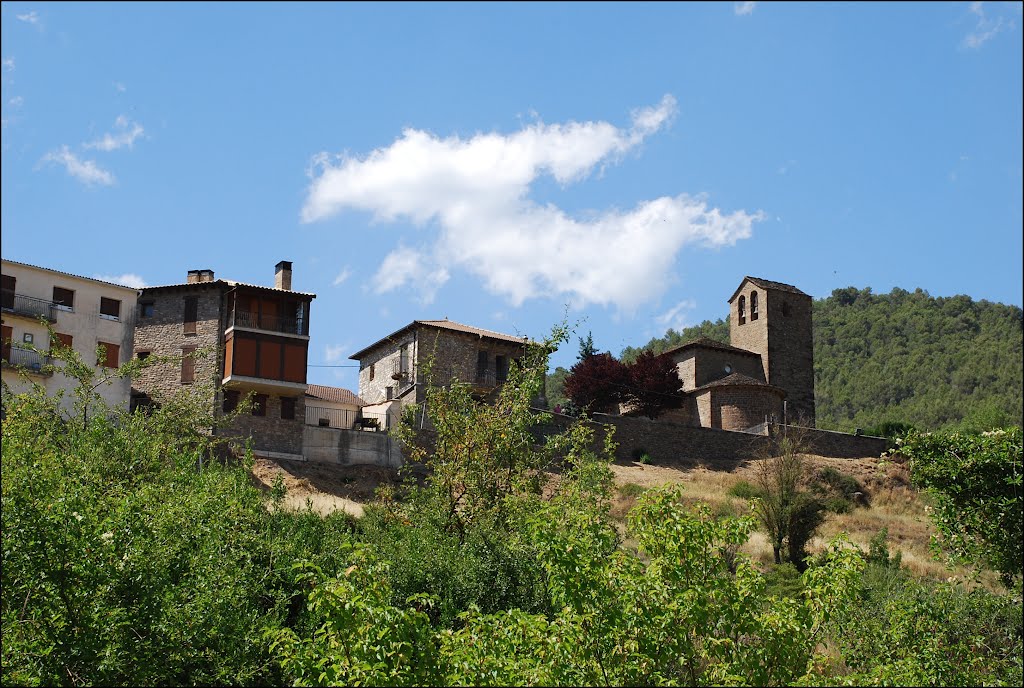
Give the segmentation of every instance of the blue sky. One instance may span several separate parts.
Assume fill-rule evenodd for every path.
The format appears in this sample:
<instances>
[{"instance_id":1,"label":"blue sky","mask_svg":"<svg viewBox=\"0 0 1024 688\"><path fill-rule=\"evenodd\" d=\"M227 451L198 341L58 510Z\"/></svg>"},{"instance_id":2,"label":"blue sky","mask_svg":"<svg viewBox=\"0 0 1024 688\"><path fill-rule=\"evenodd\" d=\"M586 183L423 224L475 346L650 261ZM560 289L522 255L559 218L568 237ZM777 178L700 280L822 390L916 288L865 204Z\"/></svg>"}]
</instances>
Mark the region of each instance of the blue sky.
<instances>
[{"instance_id":1,"label":"blue sky","mask_svg":"<svg viewBox=\"0 0 1024 688\"><path fill-rule=\"evenodd\" d=\"M356 372L347 356L415 319L445 318L513 334L540 337L565 316L613 354L675 328L725 316L727 299L745 274L794 284L817 299L848 285L886 293L894 287L1022 305L1022 3L493 3L481 4L229 3L2 3L2 246L4 258L135 285L180 284L189 269L211 268L218 277L271 285L278 260L294 262L294 289L317 293L312 313L309 382L356 389ZM576 340L554 355L553 365L572 365Z\"/></svg>"}]
</instances>

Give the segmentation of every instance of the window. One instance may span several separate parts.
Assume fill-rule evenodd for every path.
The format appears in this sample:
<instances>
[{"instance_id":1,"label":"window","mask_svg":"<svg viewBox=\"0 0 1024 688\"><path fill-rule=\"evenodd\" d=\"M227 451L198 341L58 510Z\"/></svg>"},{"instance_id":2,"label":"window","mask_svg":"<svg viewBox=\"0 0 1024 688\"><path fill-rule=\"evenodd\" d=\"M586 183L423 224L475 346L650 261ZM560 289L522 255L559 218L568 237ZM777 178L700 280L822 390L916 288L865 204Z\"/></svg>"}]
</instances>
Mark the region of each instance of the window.
<instances>
[{"instance_id":1,"label":"window","mask_svg":"<svg viewBox=\"0 0 1024 688\"><path fill-rule=\"evenodd\" d=\"M252 410L251 414L254 416L266 416L266 412L268 397L266 394L256 394L254 397Z\"/></svg>"},{"instance_id":2,"label":"window","mask_svg":"<svg viewBox=\"0 0 1024 688\"><path fill-rule=\"evenodd\" d=\"M385 390L386 392L386 400L392 400L393 398L394 388L391 386L387 386Z\"/></svg>"},{"instance_id":3,"label":"window","mask_svg":"<svg viewBox=\"0 0 1024 688\"><path fill-rule=\"evenodd\" d=\"M72 348L73 336L71 335L59 333L54 333L50 343L51 348L63 346L63 347Z\"/></svg>"},{"instance_id":4,"label":"window","mask_svg":"<svg viewBox=\"0 0 1024 688\"><path fill-rule=\"evenodd\" d=\"M399 369L401 373L405 374L409 372L409 344L402 344L400 351L400 367Z\"/></svg>"},{"instance_id":5,"label":"window","mask_svg":"<svg viewBox=\"0 0 1024 688\"><path fill-rule=\"evenodd\" d=\"M739 300L738 311L738 321L740 325L745 324L746 320L746 300L745 296L740 296Z\"/></svg>"},{"instance_id":6,"label":"window","mask_svg":"<svg viewBox=\"0 0 1024 688\"><path fill-rule=\"evenodd\" d=\"M488 352L484 350L478 351L478 356L477 371L478 377L482 376L486 373L488 366Z\"/></svg>"},{"instance_id":7,"label":"window","mask_svg":"<svg viewBox=\"0 0 1024 688\"><path fill-rule=\"evenodd\" d=\"M503 382L507 380L508 372L509 369L507 357L502 355L495 355L496 378L498 382Z\"/></svg>"},{"instance_id":8,"label":"window","mask_svg":"<svg viewBox=\"0 0 1024 688\"><path fill-rule=\"evenodd\" d=\"M138 360L143 361L149 357L151 352L146 350L136 351L136 356Z\"/></svg>"},{"instance_id":9,"label":"window","mask_svg":"<svg viewBox=\"0 0 1024 688\"><path fill-rule=\"evenodd\" d=\"M154 302L150 301L146 301L144 302L140 302L139 305L140 318L146 318L153 317L155 308Z\"/></svg>"},{"instance_id":10,"label":"window","mask_svg":"<svg viewBox=\"0 0 1024 688\"><path fill-rule=\"evenodd\" d=\"M196 334L196 325L198 305L198 297L194 296L188 296L184 298L183 329L183 334Z\"/></svg>"},{"instance_id":11,"label":"window","mask_svg":"<svg viewBox=\"0 0 1024 688\"><path fill-rule=\"evenodd\" d=\"M375 374L375 364L370 364L369 369L369 379L370 381L374 380Z\"/></svg>"},{"instance_id":12,"label":"window","mask_svg":"<svg viewBox=\"0 0 1024 688\"><path fill-rule=\"evenodd\" d=\"M751 292L750 309L750 320L753 321L758 319L758 294L755 290Z\"/></svg>"},{"instance_id":13,"label":"window","mask_svg":"<svg viewBox=\"0 0 1024 688\"><path fill-rule=\"evenodd\" d=\"M59 310L70 311L74 311L74 291L60 287L54 286L53 289L53 296L52 300L56 305Z\"/></svg>"},{"instance_id":14,"label":"window","mask_svg":"<svg viewBox=\"0 0 1024 688\"><path fill-rule=\"evenodd\" d=\"M784 317L789 317L791 314L791 307L789 303L784 301L782 304L781 312Z\"/></svg>"},{"instance_id":15,"label":"window","mask_svg":"<svg viewBox=\"0 0 1024 688\"><path fill-rule=\"evenodd\" d=\"M10 361L11 355L11 342L13 334L13 328L9 326L3 325L2 328L2 350L2 360L6 361Z\"/></svg>"},{"instance_id":16,"label":"window","mask_svg":"<svg viewBox=\"0 0 1024 688\"><path fill-rule=\"evenodd\" d=\"M104 348L105 353L102 359L97 361L97 365L103 365L104 367L117 369L119 365L119 345L100 341L98 345Z\"/></svg>"},{"instance_id":17,"label":"window","mask_svg":"<svg viewBox=\"0 0 1024 688\"><path fill-rule=\"evenodd\" d=\"M228 413L233 411L237 408L240 398L240 393L236 390L223 390L223 412Z\"/></svg>"},{"instance_id":18,"label":"window","mask_svg":"<svg viewBox=\"0 0 1024 688\"><path fill-rule=\"evenodd\" d=\"M34 343L34 335L31 333L27 332L23 334L23 342L31 344Z\"/></svg>"},{"instance_id":19,"label":"window","mask_svg":"<svg viewBox=\"0 0 1024 688\"><path fill-rule=\"evenodd\" d=\"M194 352L197 350L195 346L182 347L181 383L182 384L193 384L195 377L195 367Z\"/></svg>"},{"instance_id":20,"label":"window","mask_svg":"<svg viewBox=\"0 0 1024 688\"><path fill-rule=\"evenodd\" d=\"M113 320L120 320L120 308L121 304L120 300L113 299L105 297L101 297L100 302L100 317L104 319Z\"/></svg>"},{"instance_id":21,"label":"window","mask_svg":"<svg viewBox=\"0 0 1024 688\"><path fill-rule=\"evenodd\" d=\"M295 408L296 400L292 397L281 397L281 419L292 420L295 418Z\"/></svg>"},{"instance_id":22,"label":"window","mask_svg":"<svg viewBox=\"0 0 1024 688\"><path fill-rule=\"evenodd\" d=\"M14 276L6 275L2 275L2 308L13 310L16 286L16 279Z\"/></svg>"}]
</instances>

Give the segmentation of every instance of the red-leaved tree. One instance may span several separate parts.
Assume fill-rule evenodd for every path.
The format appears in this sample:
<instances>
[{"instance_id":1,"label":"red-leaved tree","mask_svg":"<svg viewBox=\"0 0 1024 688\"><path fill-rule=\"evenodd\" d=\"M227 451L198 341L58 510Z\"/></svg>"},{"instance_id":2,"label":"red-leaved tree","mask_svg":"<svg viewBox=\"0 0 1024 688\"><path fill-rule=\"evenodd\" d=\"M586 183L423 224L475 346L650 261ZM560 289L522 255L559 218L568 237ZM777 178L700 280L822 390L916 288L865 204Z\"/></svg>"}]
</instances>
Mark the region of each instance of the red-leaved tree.
<instances>
[{"instance_id":1,"label":"red-leaved tree","mask_svg":"<svg viewBox=\"0 0 1024 688\"><path fill-rule=\"evenodd\" d=\"M628 386L626 398L633 404L635 409L652 420L664 411L673 408L679 408L682 404L683 395L680 391L681 382L678 376L675 363L670 356L664 354L655 356L649 351L645 349L627 369L628 375Z\"/></svg>"},{"instance_id":2,"label":"red-leaved tree","mask_svg":"<svg viewBox=\"0 0 1024 688\"><path fill-rule=\"evenodd\" d=\"M609 353L588 355L573 366L564 381L564 392L577 408L604 412L612 410L624 399L629 385L629 375L625 365Z\"/></svg>"}]
</instances>

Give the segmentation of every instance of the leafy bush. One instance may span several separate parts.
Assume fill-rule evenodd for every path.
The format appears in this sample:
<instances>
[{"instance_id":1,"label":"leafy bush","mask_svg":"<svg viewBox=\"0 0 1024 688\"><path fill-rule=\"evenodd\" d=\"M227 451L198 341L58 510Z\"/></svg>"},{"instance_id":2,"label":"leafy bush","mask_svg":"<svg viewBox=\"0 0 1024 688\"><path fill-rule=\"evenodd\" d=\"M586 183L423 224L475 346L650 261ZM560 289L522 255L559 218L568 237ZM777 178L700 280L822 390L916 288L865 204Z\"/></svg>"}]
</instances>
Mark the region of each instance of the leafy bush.
<instances>
[{"instance_id":1,"label":"leafy bush","mask_svg":"<svg viewBox=\"0 0 1024 688\"><path fill-rule=\"evenodd\" d=\"M758 491L756 487L748 481L744 480L740 480L728 489L727 494L748 500L758 496Z\"/></svg>"}]
</instances>

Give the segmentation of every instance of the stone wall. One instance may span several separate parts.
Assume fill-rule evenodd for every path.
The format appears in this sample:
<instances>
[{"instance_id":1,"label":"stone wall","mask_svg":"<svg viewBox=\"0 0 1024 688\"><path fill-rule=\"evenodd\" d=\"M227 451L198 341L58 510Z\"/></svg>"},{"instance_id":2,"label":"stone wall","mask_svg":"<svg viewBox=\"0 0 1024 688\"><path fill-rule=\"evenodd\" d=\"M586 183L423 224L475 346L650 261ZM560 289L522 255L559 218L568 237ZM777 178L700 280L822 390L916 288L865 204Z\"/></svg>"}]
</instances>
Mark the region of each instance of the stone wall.
<instances>
[{"instance_id":1,"label":"stone wall","mask_svg":"<svg viewBox=\"0 0 1024 688\"><path fill-rule=\"evenodd\" d=\"M722 386L711 389L712 427L727 430L742 430L765 422L766 416L770 421L777 422L782 420L783 402L779 392L766 387L744 386Z\"/></svg>"},{"instance_id":2,"label":"stone wall","mask_svg":"<svg viewBox=\"0 0 1024 688\"><path fill-rule=\"evenodd\" d=\"M303 437L306 400L302 394L295 397L295 419L285 419L281 418L281 397L277 395L268 395L265 416L255 416L248 413L239 415L218 431L218 435L237 438L237 443L241 445L248 439L252 440L251 445L254 451L261 450L277 453L303 455Z\"/></svg>"},{"instance_id":3,"label":"stone wall","mask_svg":"<svg viewBox=\"0 0 1024 688\"><path fill-rule=\"evenodd\" d=\"M357 430L348 430L307 426L303 430L303 456L307 461L342 465L373 465L389 468L398 468L404 465L399 443L386 433Z\"/></svg>"},{"instance_id":4,"label":"stone wall","mask_svg":"<svg viewBox=\"0 0 1024 688\"><path fill-rule=\"evenodd\" d=\"M677 371L683 384L682 389L687 392L733 373L741 373L757 380L766 381L761 358L754 354L742 354L709 347L694 346L676 353ZM726 366L730 366L730 371L726 372Z\"/></svg>"},{"instance_id":5,"label":"stone wall","mask_svg":"<svg viewBox=\"0 0 1024 688\"><path fill-rule=\"evenodd\" d=\"M645 452L655 463L722 461L735 462L757 458L770 453L773 445L773 436L787 429L783 426L776 425L769 428L770 436L683 425L659 419L654 421L641 417L606 416L598 414L594 423L595 433L594 449L601 448L604 438L605 426L615 427L614 441L618 444L616 459L622 461L632 461ZM888 447L887 439L805 428L790 430L802 433L811 453L834 458L872 458L880 456ZM548 434L564 429L572 419L562 416L555 416L552 424L536 427L538 439Z\"/></svg>"},{"instance_id":6,"label":"stone wall","mask_svg":"<svg viewBox=\"0 0 1024 688\"><path fill-rule=\"evenodd\" d=\"M136 357L141 352L148 352L152 356L165 356L178 357L175 361L150 366L141 371L133 386L156 400L173 395L184 386L181 381L181 359L183 347L211 348L210 354L195 359L195 382L213 382L218 385L222 378L221 348L222 344L222 325L221 294L219 286L211 283L187 288L149 292L144 290L139 299L140 304L153 303L153 314L142 318L141 311L137 318L134 335L134 350ZM185 334L183 325L185 296L198 296L196 334ZM210 397L210 405L216 401Z\"/></svg>"},{"instance_id":7,"label":"stone wall","mask_svg":"<svg viewBox=\"0 0 1024 688\"><path fill-rule=\"evenodd\" d=\"M415 381L415 339L413 331L406 331L395 339L367 352L359 361L360 367L358 389L358 396L369 404L381 403L388 399L387 388L392 387L392 397L397 396ZM408 346L410 371L407 378L397 380L392 378L392 374L400 369L400 355L402 346Z\"/></svg>"}]
</instances>

